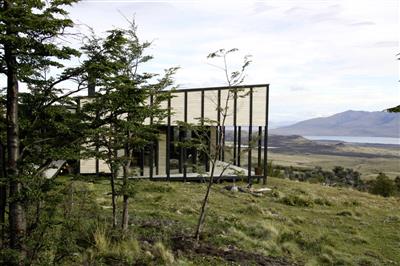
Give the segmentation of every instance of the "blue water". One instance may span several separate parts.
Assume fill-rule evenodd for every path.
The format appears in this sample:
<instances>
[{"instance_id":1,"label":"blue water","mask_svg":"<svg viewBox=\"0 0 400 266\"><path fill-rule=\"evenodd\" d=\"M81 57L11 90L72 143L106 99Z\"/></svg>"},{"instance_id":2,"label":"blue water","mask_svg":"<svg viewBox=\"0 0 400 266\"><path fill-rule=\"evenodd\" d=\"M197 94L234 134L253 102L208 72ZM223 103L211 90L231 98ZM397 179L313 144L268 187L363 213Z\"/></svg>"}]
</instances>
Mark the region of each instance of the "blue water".
<instances>
[{"instance_id":1,"label":"blue water","mask_svg":"<svg viewBox=\"0 0 400 266\"><path fill-rule=\"evenodd\" d=\"M306 138L310 140L328 140L341 141L353 143L363 143L382 144L391 144L400 145L400 138L382 137L363 137L343 136L304 136L304 138Z\"/></svg>"}]
</instances>

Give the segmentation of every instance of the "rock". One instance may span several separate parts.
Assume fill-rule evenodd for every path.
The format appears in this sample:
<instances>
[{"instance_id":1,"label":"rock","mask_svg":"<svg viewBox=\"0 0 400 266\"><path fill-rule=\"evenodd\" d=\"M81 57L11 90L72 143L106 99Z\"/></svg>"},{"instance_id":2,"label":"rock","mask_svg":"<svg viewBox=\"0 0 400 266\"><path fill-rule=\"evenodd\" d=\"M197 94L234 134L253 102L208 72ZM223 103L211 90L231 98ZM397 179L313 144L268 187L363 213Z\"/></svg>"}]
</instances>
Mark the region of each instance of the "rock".
<instances>
[{"instance_id":1,"label":"rock","mask_svg":"<svg viewBox=\"0 0 400 266\"><path fill-rule=\"evenodd\" d=\"M232 192L238 192L239 190L239 188L235 185L227 185L229 186L225 186L224 189L225 189Z\"/></svg>"},{"instance_id":2,"label":"rock","mask_svg":"<svg viewBox=\"0 0 400 266\"><path fill-rule=\"evenodd\" d=\"M238 190L241 192L246 193L250 191L247 189L241 188L243 187L238 187Z\"/></svg>"},{"instance_id":3,"label":"rock","mask_svg":"<svg viewBox=\"0 0 400 266\"><path fill-rule=\"evenodd\" d=\"M232 186L231 190L229 191L234 192L238 192L239 190L237 186Z\"/></svg>"},{"instance_id":4,"label":"rock","mask_svg":"<svg viewBox=\"0 0 400 266\"><path fill-rule=\"evenodd\" d=\"M261 188L259 189L254 189L253 192L260 193L265 192L269 192L273 190L269 188Z\"/></svg>"}]
</instances>

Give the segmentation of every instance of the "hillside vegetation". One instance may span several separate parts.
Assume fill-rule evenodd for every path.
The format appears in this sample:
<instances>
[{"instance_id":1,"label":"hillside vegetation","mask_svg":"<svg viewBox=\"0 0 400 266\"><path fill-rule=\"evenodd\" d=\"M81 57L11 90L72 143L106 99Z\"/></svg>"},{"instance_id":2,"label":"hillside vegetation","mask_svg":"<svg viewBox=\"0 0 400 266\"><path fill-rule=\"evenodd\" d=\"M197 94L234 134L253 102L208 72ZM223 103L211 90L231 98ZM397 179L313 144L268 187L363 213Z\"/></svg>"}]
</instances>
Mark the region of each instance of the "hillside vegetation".
<instances>
[{"instance_id":1,"label":"hillside vegetation","mask_svg":"<svg viewBox=\"0 0 400 266\"><path fill-rule=\"evenodd\" d=\"M268 178L268 187L273 188L272 192L262 195L239 192L232 192L223 188L226 184L216 184L213 189L204 234L200 245L196 245L191 238L197 220L200 204L206 185L197 183L134 181L135 195L130 204L130 218L129 237L121 240L117 232L108 229L111 209L110 197L108 193L109 186L107 180L80 181L65 177L57 179L59 190L53 195L59 197L56 211L61 218L68 213L68 221L63 221L47 229L46 234L52 237L53 250L43 254L50 258L59 258L57 265L107 265L309 265L400 265L400 198L385 198L345 188L326 187L319 185L274 178ZM255 184L256 189L262 185ZM43 258L41 263L46 264Z\"/></svg>"},{"instance_id":2,"label":"hillside vegetation","mask_svg":"<svg viewBox=\"0 0 400 266\"><path fill-rule=\"evenodd\" d=\"M276 135L271 135L269 141L269 146L273 147L269 152L269 159L278 165L310 168L321 167L326 170L330 170L336 166L341 166L347 168L351 168L361 173L364 180L374 179L378 173L384 173L393 179L400 175L400 150L398 145L361 144L357 144L338 142L328 142L312 141L297 135L284 136Z\"/></svg>"}]
</instances>

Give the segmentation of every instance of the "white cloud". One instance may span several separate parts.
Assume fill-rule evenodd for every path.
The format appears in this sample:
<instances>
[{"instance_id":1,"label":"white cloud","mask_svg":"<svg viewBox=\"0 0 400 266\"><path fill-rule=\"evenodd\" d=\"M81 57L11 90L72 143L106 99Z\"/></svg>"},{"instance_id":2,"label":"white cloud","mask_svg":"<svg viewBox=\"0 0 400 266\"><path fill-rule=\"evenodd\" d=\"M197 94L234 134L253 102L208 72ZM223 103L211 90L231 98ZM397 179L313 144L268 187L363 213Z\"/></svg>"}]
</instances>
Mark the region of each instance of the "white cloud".
<instances>
[{"instance_id":1,"label":"white cloud","mask_svg":"<svg viewBox=\"0 0 400 266\"><path fill-rule=\"evenodd\" d=\"M150 51L155 57L150 69L156 72L171 66L180 66L181 70L177 73L177 82L185 87L213 86L223 84L223 76L218 70L207 64L206 55L215 49L238 47L243 54L253 54L253 63L249 69L247 83L271 83L271 120L298 120L316 115L326 115L350 109L381 110L386 107L398 104L400 99L397 54L399 53L398 2L390 0L378 1L327 1L202 1L140 1L84 1L71 9L72 17L80 22L94 27L96 31L104 31L115 26L126 26L127 24L121 13L128 17L135 15L141 39L154 40L154 44Z\"/></svg>"}]
</instances>

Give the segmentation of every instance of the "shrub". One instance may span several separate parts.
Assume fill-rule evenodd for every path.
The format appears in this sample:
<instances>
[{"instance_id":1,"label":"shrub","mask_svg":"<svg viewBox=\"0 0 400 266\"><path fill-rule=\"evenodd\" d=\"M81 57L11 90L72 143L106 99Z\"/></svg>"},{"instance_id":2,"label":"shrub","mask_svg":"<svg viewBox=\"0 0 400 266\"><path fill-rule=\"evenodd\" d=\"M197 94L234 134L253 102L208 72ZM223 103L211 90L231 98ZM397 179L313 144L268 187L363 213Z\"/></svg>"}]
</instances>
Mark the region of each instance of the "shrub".
<instances>
[{"instance_id":1,"label":"shrub","mask_svg":"<svg viewBox=\"0 0 400 266\"><path fill-rule=\"evenodd\" d=\"M14 250L6 248L0 250L0 265L18 265L18 256L19 254Z\"/></svg>"},{"instance_id":2,"label":"shrub","mask_svg":"<svg viewBox=\"0 0 400 266\"><path fill-rule=\"evenodd\" d=\"M273 163L273 161L269 161L271 162L268 162L267 169L267 175L273 177L283 177L283 176L280 169L278 168L280 167L275 166ZM261 168L260 170L262 170Z\"/></svg>"},{"instance_id":3,"label":"shrub","mask_svg":"<svg viewBox=\"0 0 400 266\"><path fill-rule=\"evenodd\" d=\"M316 198L315 200L314 198L314 203L318 205L327 206L331 206L333 205L332 202L325 198Z\"/></svg>"},{"instance_id":4,"label":"shrub","mask_svg":"<svg viewBox=\"0 0 400 266\"><path fill-rule=\"evenodd\" d=\"M393 196L394 195L396 191L396 187L394 181L389 179L385 174L381 173L377 176L376 181L372 181L369 190L371 193L385 197Z\"/></svg>"},{"instance_id":5,"label":"shrub","mask_svg":"<svg viewBox=\"0 0 400 266\"><path fill-rule=\"evenodd\" d=\"M397 176L394 181L395 183L396 188L399 193L400 193L400 176Z\"/></svg>"},{"instance_id":6,"label":"shrub","mask_svg":"<svg viewBox=\"0 0 400 266\"><path fill-rule=\"evenodd\" d=\"M336 180L338 181L342 184L349 185L354 187L358 187L363 184L362 183L361 178L361 174L358 172L350 168L344 169L345 168L339 166L335 166L332 171L335 177L335 182Z\"/></svg>"},{"instance_id":7,"label":"shrub","mask_svg":"<svg viewBox=\"0 0 400 266\"><path fill-rule=\"evenodd\" d=\"M287 196L285 196L281 199L279 201L284 204L291 206L306 207L312 207L314 203L313 200L305 196L289 195Z\"/></svg>"}]
</instances>

